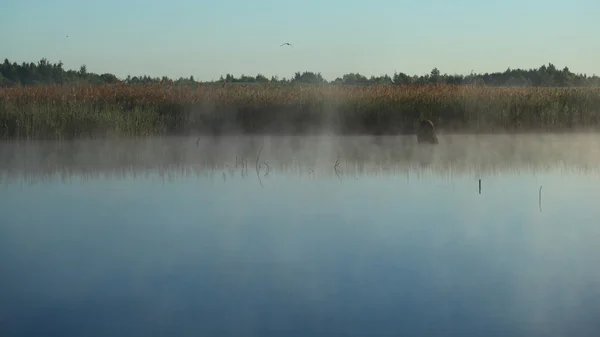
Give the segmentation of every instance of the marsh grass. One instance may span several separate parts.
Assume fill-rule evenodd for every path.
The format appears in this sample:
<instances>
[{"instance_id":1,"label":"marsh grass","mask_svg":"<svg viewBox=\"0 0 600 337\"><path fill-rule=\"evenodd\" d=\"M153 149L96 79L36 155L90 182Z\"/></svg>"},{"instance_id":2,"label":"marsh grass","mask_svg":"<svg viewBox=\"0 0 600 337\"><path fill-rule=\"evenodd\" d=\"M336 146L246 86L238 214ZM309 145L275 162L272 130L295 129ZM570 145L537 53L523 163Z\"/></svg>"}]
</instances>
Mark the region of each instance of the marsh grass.
<instances>
[{"instance_id":1,"label":"marsh grass","mask_svg":"<svg viewBox=\"0 0 600 337\"><path fill-rule=\"evenodd\" d=\"M192 87L165 85L130 86L118 84L90 86L48 86L0 88L0 138L51 139L85 138L103 136L135 136L177 134L220 134L229 132L260 133L303 133L322 130L354 134L391 134L414 133L420 117L430 119L438 131L491 132L545 130L552 131L577 128L595 128L600 126L600 88L487 87L438 85L434 86L404 86L378 85L363 87L328 85L200 85Z\"/></svg>"}]
</instances>

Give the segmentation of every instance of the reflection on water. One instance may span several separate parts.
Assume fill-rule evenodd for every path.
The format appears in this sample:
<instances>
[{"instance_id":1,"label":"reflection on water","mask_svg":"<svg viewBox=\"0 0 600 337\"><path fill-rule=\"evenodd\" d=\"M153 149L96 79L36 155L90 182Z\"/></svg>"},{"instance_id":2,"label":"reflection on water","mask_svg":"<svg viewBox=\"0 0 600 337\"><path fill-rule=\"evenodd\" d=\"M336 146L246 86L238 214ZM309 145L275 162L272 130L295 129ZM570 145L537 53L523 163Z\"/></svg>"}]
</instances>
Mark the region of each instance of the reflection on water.
<instances>
[{"instance_id":1,"label":"reflection on water","mask_svg":"<svg viewBox=\"0 0 600 337\"><path fill-rule=\"evenodd\" d=\"M0 336L172 336L177 335L222 336L387 336L410 335L449 336L597 336L600 331L596 313L600 312L599 227L600 210L596 202L600 184L594 137L580 136L459 137L440 137L440 147L416 147L403 138L247 138L235 140L160 139L107 142L4 144L0 146L0 274ZM538 205L541 184L543 212Z\"/></svg>"}]
</instances>

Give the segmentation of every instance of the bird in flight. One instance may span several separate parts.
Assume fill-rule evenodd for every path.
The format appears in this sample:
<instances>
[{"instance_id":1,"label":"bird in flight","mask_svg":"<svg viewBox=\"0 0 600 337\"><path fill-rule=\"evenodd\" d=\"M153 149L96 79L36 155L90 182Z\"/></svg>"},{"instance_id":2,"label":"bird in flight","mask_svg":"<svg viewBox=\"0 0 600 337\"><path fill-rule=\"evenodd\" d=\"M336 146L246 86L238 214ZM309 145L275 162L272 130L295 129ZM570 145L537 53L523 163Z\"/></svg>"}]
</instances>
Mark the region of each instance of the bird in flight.
<instances>
[{"instance_id":1,"label":"bird in flight","mask_svg":"<svg viewBox=\"0 0 600 337\"><path fill-rule=\"evenodd\" d=\"M284 43L280 45L280 47L286 45L290 45L288 46L294 47L289 43Z\"/></svg>"}]
</instances>

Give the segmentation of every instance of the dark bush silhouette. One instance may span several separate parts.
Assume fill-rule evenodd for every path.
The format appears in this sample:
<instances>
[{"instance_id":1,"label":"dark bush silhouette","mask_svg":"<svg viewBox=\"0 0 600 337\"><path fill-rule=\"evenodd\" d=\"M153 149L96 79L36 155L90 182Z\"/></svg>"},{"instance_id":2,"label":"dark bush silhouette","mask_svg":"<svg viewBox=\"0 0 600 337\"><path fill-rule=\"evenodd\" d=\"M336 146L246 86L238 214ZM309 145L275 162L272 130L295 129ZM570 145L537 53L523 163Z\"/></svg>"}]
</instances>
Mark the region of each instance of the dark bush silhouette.
<instances>
[{"instance_id":1,"label":"dark bush silhouette","mask_svg":"<svg viewBox=\"0 0 600 337\"><path fill-rule=\"evenodd\" d=\"M438 141L433 123L430 120L424 119L419 122L419 126L417 132L417 140L419 144L438 144Z\"/></svg>"}]
</instances>

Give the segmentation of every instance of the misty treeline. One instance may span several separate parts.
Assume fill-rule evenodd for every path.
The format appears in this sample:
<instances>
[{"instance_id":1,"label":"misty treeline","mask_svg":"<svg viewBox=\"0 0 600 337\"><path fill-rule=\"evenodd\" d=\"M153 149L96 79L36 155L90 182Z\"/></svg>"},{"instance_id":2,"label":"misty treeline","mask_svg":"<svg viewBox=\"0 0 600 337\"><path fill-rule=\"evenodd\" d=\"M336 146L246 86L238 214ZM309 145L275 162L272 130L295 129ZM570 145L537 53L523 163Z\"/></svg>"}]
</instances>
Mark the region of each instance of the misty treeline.
<instances>
[{"instance_id":1,"label":"misty treeline","mask_svg":"<svg viewBox=\"0 0 600 337\"><path fill-rule=\"evenodd\" d=\"M414 85L437 84L466 85L507 86L571 87L600 87L600 77L573 73L566 67L559 69L552 64L544 65L536 69L508 69L503 72L487 73L481 74L473 73L466 75L450 74L442 74L439 69L433 68L429 74L421 75L410 75L400 72L395 72L392 76L386 75L368 77L357 73L348 73L330 82L323 78L321 74L308 71L295 73L293 77L280 79L276 75L269 78L261 74L255 76L243 75L236 77L230 73L214 81L201 82L195 80L193 76L174 80L167 77L131 76L121 79L110 73L99 74L88 72L86 66L82 65L78 71L63 69L63 62L52 63L43 57L38 63L22 63L12 62L7 59L0 65L0 86L4 87L41 85L48 84L113 84L119 82L132 85L138 84L169 83L177 85L188 85L202 83L229 83L258 84L263 83L292 84L296 83L307 84L369 85L374 84Z\"/></svg>"}]
</instances>

